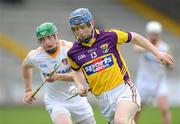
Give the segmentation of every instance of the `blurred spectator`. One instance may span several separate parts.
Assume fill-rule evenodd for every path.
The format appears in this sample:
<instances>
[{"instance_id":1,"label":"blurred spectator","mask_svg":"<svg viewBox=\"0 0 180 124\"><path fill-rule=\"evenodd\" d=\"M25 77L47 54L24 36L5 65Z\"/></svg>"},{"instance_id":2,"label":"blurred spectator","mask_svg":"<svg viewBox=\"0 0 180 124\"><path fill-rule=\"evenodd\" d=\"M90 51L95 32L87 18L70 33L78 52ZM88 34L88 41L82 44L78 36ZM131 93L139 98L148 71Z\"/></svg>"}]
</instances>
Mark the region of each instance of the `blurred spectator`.
<instances>
[{"instance_id":1,"label":"blurred spectator","mask_svg":"<svg viewBox=\"0 0 180 124\"><path fill-rule=\"evenodd\" d=\"M167 79L166 70L171 68L167 65L162 65L157 61L155 56L151 53L146 51L142 48L138 46L136 46L134 47L136 52L141 52L140 61L137 77L136 84L138 90L142 100L142 110L145 103L146 104L152 104L156 99L158 100L158 104L160 108L163 120L163 124L169 124L171 123L169 107L167 97L167 90L168 92L167 83ZM147 23L146 28L147 37L152 44L158 49L162 52L167 52L169 51L169 47L168 46L165 42L161 40L160 35L162 31L162 27L160 23L155 21L150 21L152 22ZM138 116L138 114L136 117L136 121Z\"/></svg>"}]
</instances>

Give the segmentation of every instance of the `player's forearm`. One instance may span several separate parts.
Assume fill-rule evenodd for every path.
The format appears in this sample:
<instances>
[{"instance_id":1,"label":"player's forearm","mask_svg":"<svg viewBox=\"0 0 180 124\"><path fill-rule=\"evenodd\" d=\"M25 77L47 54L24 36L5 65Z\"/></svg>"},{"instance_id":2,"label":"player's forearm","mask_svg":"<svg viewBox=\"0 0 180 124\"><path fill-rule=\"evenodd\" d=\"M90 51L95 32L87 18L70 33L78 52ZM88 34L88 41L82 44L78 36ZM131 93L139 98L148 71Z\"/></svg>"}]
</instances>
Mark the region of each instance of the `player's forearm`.
<instances>
[{"instance_id":1,"label":"player's forearm","mask_svg":"<svg viewBox=\"0 0 180 124\"><path fill-rule=\"evenodd\" d=\"M88 88L87 90L85 86L84 88L84 80L85 82L84 76L80 68L78 71L72 71L73 77L74 80L77 86L78 90L78 94L83 97L86 96L87 96L88 92Z\"/></svg>"},{"instance_id":2,"label":"player's forearm","mask_svg":"<svg viewBox=\"0 0 180 124\"><path fill-rule=\"evenodd\" d=\"M23 66L23 79L25 88L25 92L31 91L32 89L32 69L25 66Z\"/></svg>"},{"instance_id":3,"label":"player's forearm","mask_svg":"<svg viewBox=\"0 0 180 124\"><path fill-rule=\"evenodd\" d=\"M58 80L70 81L74 81L73 80L72 72L64 74L58 74L57 77Z\"/></svg>"},{"instance_id":4,"label":"player's forearm","mask_svg":"<svg viewBox=\"0 0 180 124\"><path fill-rule=\"evenodd\" d=\"M159 52L156 47L151 44L147 39L140 35L136 33L132 32L131 32L133 39L133 43L134 43L139 46L142 47L151 52L156 56L158 56Z\"/></svg>"},{"instance_id":5,"label":"player's forearm","mask_svg":"<svg viewBox=\"0 0 180 124\"><path fill-rule=\"evenodd\" d=\"M135 52L140 53L144 52L145 50L145 49L137 45L133 45L133 48Z\"/></svg>"},{"instance_id":6,"label":"player's forearm","mask_svg":"<svg viewBox=\"0 0 180 124\"><path fill-rule=\"evenodd\" d=\"M82 70L77 70L79 71L72 71L72 75L74 80L77 85L83 85L84 81L84 76L81 71Z\"/></svg>"}]
</instances>

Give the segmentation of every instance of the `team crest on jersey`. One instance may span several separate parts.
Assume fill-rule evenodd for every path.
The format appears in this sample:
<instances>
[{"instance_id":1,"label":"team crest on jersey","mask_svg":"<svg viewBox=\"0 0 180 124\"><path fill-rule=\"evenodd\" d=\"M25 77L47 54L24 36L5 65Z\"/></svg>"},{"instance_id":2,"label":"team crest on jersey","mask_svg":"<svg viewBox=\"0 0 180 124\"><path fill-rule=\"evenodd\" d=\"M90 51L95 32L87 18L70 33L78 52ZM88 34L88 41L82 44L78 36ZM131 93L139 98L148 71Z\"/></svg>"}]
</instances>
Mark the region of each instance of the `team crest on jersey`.
<instances>
[{"instance_id":1,"label":"team crest on jersey","mask_svg":"<svg viewBox=\"0 0 180 124\"><path fill-rule=\"evenodd\" d=\"M68 59L67 58L63 58L62 61L63 64L66 65L68 64Z\"/></svg>"},{"instance_id":2,"label":"team crest on jersey","mask_svg":"<svg viewBox=\"0 0 180 124\"><path fill-rule=\"evenodd\" d=\"M103 70L113 65L114 64L113 60L112 55L107 55L109 56L104 56L106 57L99 58L91 62L91 63L84 66L83 67L87 75L91 75L95 73Z\"/></svg>"},{"instance_id":3,"label":"team crest on jersey","mask_svg":"<svg viewBox=\"0 0 180 124\"><path fill-rule=\"evenodd\" d=\"M103 44L99 47L101 48L103 53L108 53L109 50L108 45L107 43Z\"/></svg>"}]
</instances>

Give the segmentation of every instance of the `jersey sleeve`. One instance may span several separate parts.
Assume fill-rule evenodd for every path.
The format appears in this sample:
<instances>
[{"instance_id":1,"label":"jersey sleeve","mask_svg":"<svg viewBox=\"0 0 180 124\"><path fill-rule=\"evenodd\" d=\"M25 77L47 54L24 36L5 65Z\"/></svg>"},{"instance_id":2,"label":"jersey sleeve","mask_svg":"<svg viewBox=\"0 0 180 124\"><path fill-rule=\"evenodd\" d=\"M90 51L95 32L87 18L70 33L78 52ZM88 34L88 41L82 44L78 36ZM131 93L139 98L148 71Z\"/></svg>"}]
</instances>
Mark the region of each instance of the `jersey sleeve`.
<instances>
[{"instance_id":1,"label":"jersey sleeve","mask_svg":"<svg viewBox=\"0 0 180 124\"><path fill-rule=\"evenodd\" d=\"M126 32L119 30L111 30L111 31L116 33L117 37L117 44L127 43L131 41L132 39L132 34L130 32Z\"/></svg>"},{"instance_id":2,"label":"jersey sleeve","mask_svg":"<svg viewBox=\"0 0 180 124\"><path fill-rule=\"evenodd\" d=\"M29 66L34 66L34 55L36 54L37 50L34 50L30 51L24 60L24 64L31 65Z\"/></svg>"},{"instance_id":3,"label":"jersey sleeve","mask_svg":"<svg viewBox=\"0 0 180 124\"><path fill-rule=\"evenodd\" d=\"M70 53L70 51L68 51L68 60L72 69L75 70L79 70L80 68L80 67L74 60Z\"/></svg>"}]
</instances>

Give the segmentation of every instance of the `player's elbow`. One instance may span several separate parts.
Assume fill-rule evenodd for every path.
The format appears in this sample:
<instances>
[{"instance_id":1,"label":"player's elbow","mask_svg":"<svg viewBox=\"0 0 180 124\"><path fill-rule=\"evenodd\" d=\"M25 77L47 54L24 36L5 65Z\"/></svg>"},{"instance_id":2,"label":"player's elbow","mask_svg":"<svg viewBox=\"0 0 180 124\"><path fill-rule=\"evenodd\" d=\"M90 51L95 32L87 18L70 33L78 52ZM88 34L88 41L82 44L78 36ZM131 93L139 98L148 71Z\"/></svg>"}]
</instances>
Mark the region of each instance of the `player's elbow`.
<instances>
[{"instance_id":1,"label":"player's elbow","mask_svg":"<svg viewBox=\"0 0 180 124\"><path fill-rule=\"evenodd\" d=\"M146 43L144 42L147 41L147 39L141 35L137 33L133 32L131 33L132 35L132 41L133 43L139 45L137 46L142 46ZM143 48L144 48L144 47L143 46Z\"/></svg>"},{"instance_id":2,"label":"player's elbow","mask_svg":"<svg viewBox=\"0 0 180 124\"><path fill-rule=\"evenodd\" d=\"M132 41L136 41L138 39L139 35L139 34L135 32L131 32L132 37Z\"/></svg>"}]
</instances>

